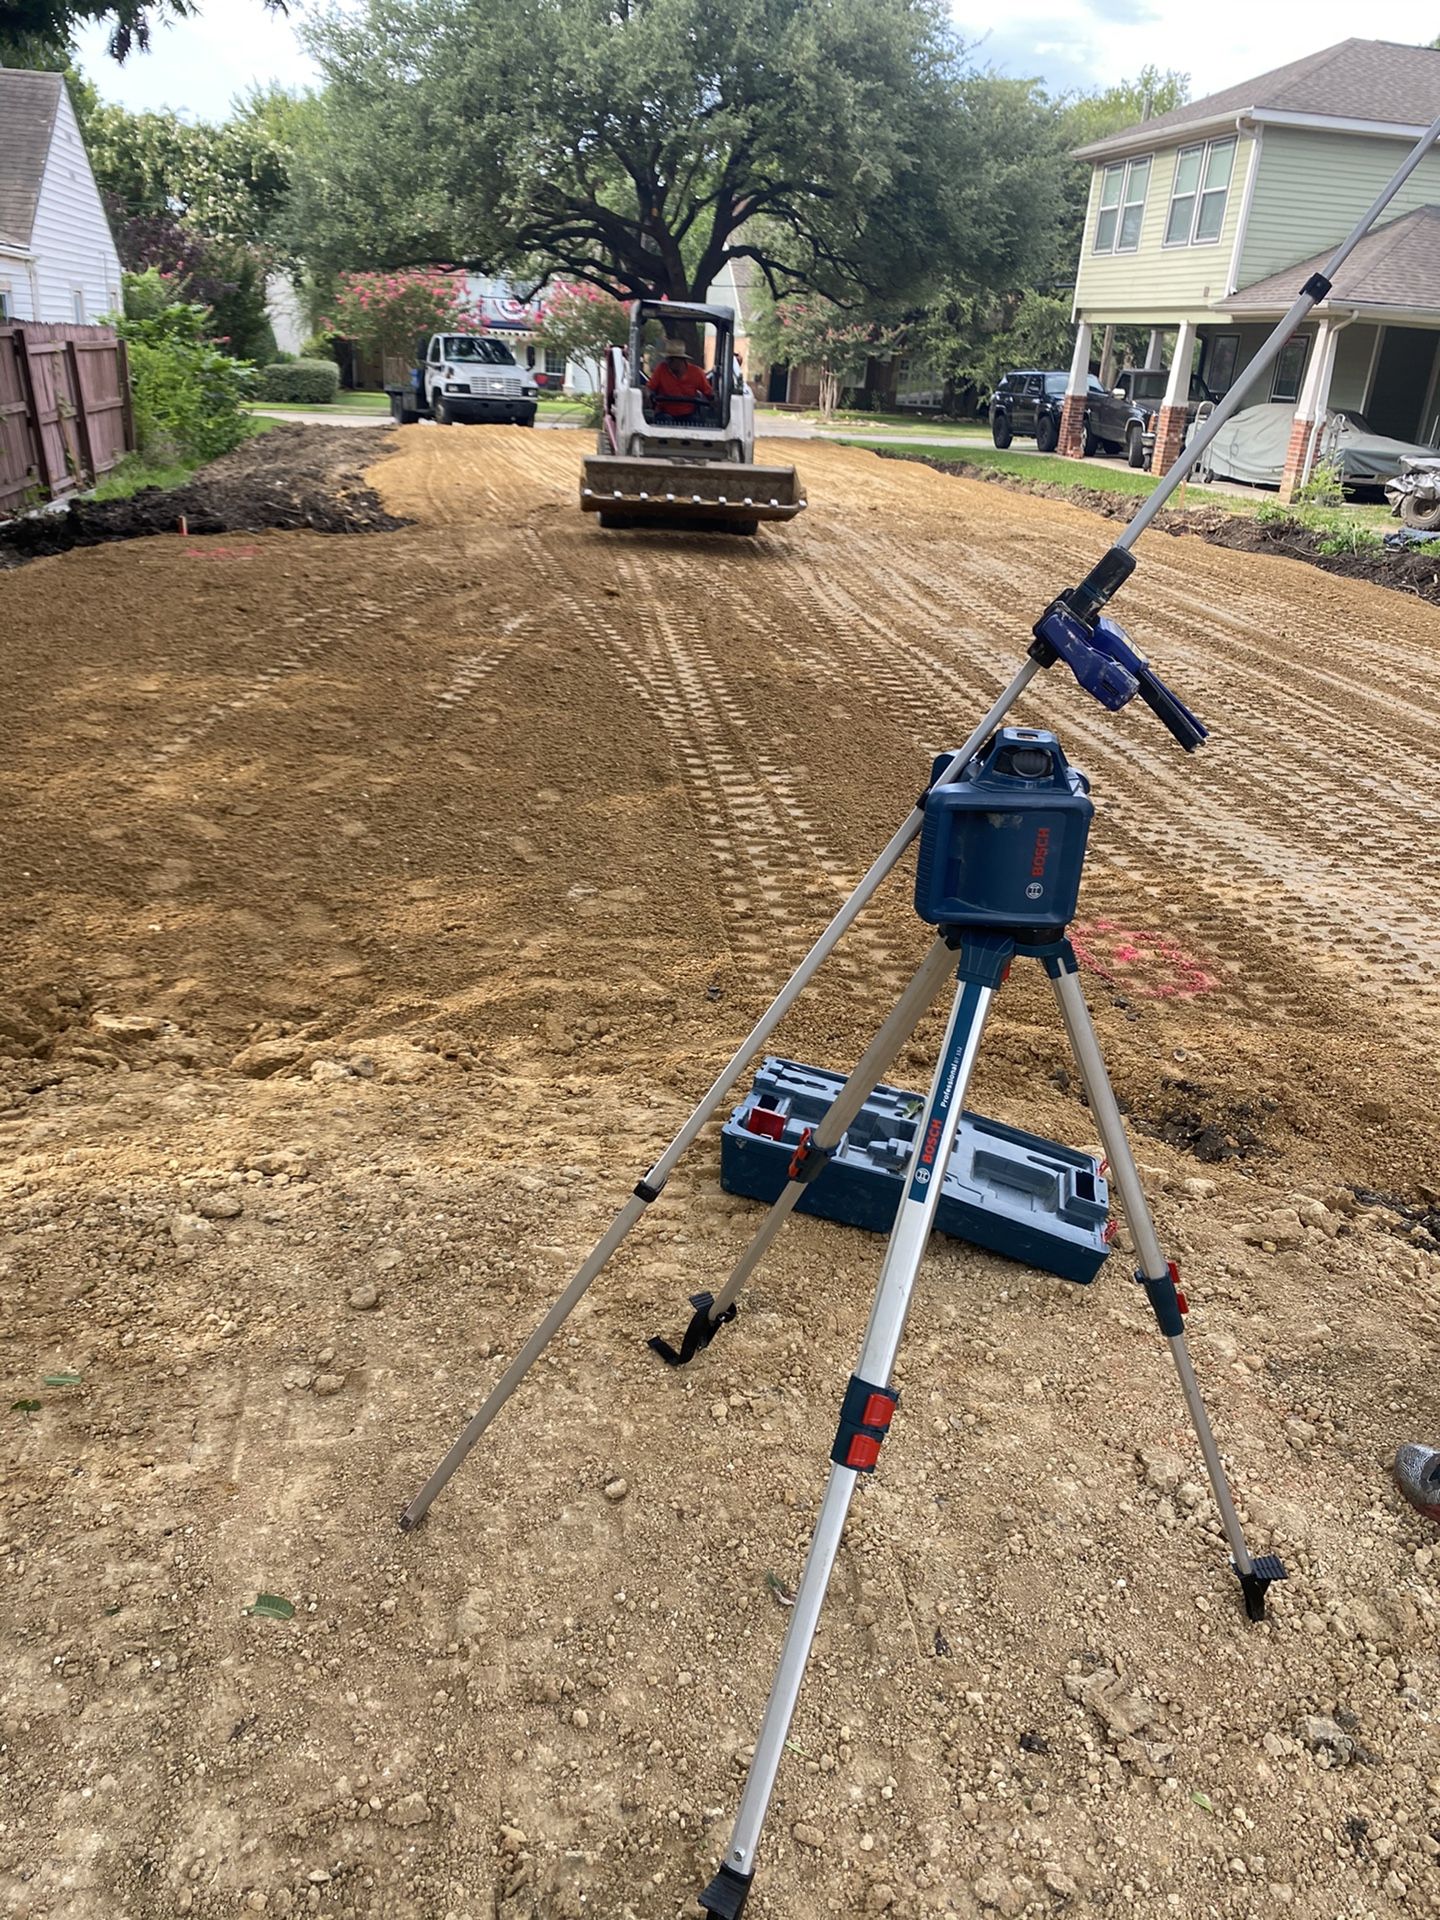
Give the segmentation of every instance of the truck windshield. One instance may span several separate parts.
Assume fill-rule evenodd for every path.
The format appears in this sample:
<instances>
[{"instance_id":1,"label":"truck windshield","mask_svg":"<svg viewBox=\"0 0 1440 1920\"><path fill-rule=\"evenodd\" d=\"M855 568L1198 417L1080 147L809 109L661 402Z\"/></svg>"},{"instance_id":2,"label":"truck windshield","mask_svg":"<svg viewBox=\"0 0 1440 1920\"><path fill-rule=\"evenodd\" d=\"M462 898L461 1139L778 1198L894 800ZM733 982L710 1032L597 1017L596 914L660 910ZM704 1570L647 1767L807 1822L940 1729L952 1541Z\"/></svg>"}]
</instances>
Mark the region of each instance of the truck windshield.
<instances>
[{"instance_id":1,"label":"truck windshield","mask_svg":"<svg viewBox=\"0 0 1440 1920\"><path fill-rule=\"evenodd\" d=\"M476 361L491 365L512 366L516 364L510 349L497 341L476 336L445 336L443 340L443 355L450 361Z\"/></svg>"}]
</instances>

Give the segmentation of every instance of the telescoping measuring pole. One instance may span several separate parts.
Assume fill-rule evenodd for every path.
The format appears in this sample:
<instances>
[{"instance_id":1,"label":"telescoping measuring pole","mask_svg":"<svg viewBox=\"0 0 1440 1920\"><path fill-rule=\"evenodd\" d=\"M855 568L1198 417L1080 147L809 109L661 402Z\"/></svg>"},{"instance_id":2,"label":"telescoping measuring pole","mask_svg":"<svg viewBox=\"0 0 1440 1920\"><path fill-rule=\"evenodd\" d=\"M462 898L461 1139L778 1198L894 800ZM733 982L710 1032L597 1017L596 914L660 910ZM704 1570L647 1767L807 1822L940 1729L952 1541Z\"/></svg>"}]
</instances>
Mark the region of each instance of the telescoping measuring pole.
<instances>
[{"instance_id":1,"label":"telescoping measuring pole","mask_svg":"<svg viewBox=\"0 0 1440 1920\"><path fill-rule=\"evenodd\" d=\"M1115 625L1098 616L1137 565L1130 550L1317 303L1329 293L1335 275L1440 137L1438 117L1345 241L1298 293L1295 302L1203 427L1195 435L1120 536L1079 586L1061 593L1037 624L1029 656L977 727L932 784L952 782L1005 718L1038 671L1063 659L1083 689L1106 708L1117 709L1139 695L1187 752L1196 749L1207 731L1169 691ZM631 1197L513 1360L435 1471L400 1515L402 1531L415 1527L650 1205L658 1198L672 1172L738 1079L921 830L924 794L719 1074L667 1148L634 1187ZM705 1345L734 1308L698 1307L684 1343L693 1351Z\"/></svg>"}]
</instances>

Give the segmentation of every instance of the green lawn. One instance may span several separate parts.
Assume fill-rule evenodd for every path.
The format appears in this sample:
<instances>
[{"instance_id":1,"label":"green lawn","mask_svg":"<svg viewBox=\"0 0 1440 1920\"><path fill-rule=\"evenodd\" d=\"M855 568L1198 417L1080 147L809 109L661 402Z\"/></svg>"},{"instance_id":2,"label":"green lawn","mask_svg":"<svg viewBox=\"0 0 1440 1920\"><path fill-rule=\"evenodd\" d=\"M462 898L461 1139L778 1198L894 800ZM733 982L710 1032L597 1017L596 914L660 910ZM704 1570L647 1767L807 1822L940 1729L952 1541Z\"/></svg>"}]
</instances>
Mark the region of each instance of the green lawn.
<instances>
[{"instance_id":1,"label":"green lawn","mask_svg":"<svg viewBox=\"0 0 1440 1920\"><path fill-rule=\"evenodd\" d=\"M787 415L792 418L826 426L845 426L857 428L881 426L930 432L981 435L988 432L985 422L921 416L913 412L864 412L840 409L828 417L822 415L815 409L806 409ZM764 403L757 403L757 415L762 419L768 410Z\"/></svg>"},{"instance_id":2,"label":"green lawn","mask_svg":"<svg viewBox=\"0 0 1440 1920\"><path fill-rule=\"evenodd\" d=\"M949 448L887 440L883 444L887 452L992 470L1033 482L1046 482L1067 488L1081 488L1136 498L1148 497L1158 483L1158 477L1146 472L1059 457L996 449L986 446ZM1279 506L1276 493L1258 489L1240 495L1188 482L1174 496L1172 509L1212 505L1237 514L1256 513ZM1296 517L1306 521L1312 515L1340 517L1381 532L1397 524L1385 503L1351 502L1338 509L1296 509ZM849 437L843 444L862 446L874 452L877 443Z\"/></svg>"},{"instance_id":3,"label":"green lawn","mask_svg":"<svg viewBox=\"0 0 1440 1920\"><path fill-rule=\"evenodd\" d=\"M1145 472L1099 467L1060 457L1001 451L985 445L959 446L953 449L912 442L886 440L883 445L886 452L945 462L959 462L1004 473L1033 482L1048 482L1067 487L1085 487L1137 497L1147 496L1157 484L1156 477ZM858 438L849 438L842 444L876 447Z\"/></svg>"}]
</instances>

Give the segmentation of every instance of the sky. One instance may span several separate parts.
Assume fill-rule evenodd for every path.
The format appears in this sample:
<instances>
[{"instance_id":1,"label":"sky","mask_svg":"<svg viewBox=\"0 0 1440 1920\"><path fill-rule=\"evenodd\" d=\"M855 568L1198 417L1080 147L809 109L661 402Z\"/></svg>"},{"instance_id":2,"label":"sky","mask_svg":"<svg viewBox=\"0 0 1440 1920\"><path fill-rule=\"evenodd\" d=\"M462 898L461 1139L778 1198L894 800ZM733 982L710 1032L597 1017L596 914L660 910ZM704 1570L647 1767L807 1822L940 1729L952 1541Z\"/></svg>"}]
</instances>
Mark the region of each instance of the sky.
<instances>
[{"instance_id":1,"label":"sky","mask_svg":"<svg viewBox=\"0 0 1440 1920\"><path fill-rule=\"evenodd\" d=\"M1102 88L1149 65L1188 72L1196 99L1351 36L1357 27L1353 0L1307 0L1307 4L1266 5L1249 0L1096 0L1007 0L1003 8L982 0L953 0L952 13L976 63L1013 75L1041 78L1051 91ZM149 54L135 53L122 68L105 56L105 29L93 25L80 35L81 68L105 97L137 110L168 106L194 119L223 118L232 97L257 81L304 87L315 75L294 31L306 0L293 0L289 19L268 14L259 0L201 0L198 19L159 27ZM1389 33L1424 41L1440 30L1440 0Z\"/></svg>"}]
</instances>

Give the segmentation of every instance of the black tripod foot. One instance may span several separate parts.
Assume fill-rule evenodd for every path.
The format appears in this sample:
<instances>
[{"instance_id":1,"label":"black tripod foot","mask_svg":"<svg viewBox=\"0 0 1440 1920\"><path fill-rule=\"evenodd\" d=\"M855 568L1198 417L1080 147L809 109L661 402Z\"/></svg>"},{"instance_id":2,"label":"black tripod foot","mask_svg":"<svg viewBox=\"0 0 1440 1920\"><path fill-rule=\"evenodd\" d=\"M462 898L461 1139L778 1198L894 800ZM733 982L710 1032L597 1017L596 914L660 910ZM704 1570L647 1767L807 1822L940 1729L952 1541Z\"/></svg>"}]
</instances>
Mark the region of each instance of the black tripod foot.
<instances>
[{"instance_id":1,"label":"black tripod foot","mask_svg":"<svg viewBox=\"0 0 1440 1920\"><path fill-rule=\"evenodd\" d=\"M696 1353L707 1348L721 1327L735 1319L738 1309L734 1303L715 1319L709 1317L715 1298L710 1292L701 1292L691 1296L691 1304L696 1310L684 1333L678 1350L661 1336L652 1337L646 1345L671 1367L680 1367L689 1363Z\"/></svg>"},{"instance_id":2,"label":"black tripod foot","mask_svg":"<svg viewBox=\"0 0 1440 1920\"><path fill-rule=\"evenodd\" d=\"M1253 1559L1250 1573L1236 1572L1241 1585L1247 1617L1252 1622L1262 1621L1266 1618L1265 1599L1266 1591L1271 1584L1288 1577L1279 1556L1267 1555Z\"/></svg>"},{"instance_id":3,"label":"black tripod foot","mask_svg":"<svg viewBox=\"0 0 1440 1920\"><path fill-rule=\"evenodd\" d=\"M698 1904L705 1912L717 1916L722 1920L739 1920L744 1910L754 1875L741 1874L727 1865L721 1865L714 1877L698 1897Z\"/></svg>"}]
</instances>

